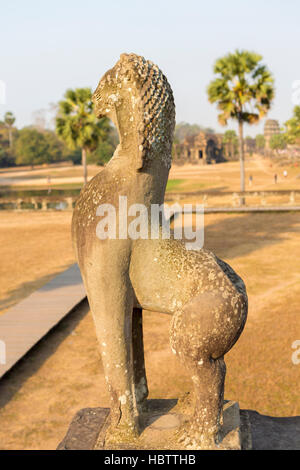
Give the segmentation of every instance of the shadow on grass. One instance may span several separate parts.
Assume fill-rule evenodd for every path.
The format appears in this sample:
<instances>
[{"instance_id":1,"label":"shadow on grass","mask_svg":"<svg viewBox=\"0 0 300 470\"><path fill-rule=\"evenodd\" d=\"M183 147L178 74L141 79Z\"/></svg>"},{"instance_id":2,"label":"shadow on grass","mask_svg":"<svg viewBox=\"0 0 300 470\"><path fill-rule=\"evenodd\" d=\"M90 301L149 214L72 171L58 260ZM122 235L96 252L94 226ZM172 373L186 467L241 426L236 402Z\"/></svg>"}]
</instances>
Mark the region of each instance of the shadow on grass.
<instances>
[{"instance_id":1,"label":"shadow on grass","mask_svg":"<svg viewBox=\"0 0 300 470\"><path fill-rule=\"evenodd\" d=\"M212 250L217 256L231 259L247 255L262 248L267 245L277 244L283 242L286 238L285 234L288 232L300 233L299 214L295 213L286 213L282 214L276 213L265 213L263 214L255 213L244 215L236 215L226 218L221 217L221 220L211 224L205 225L205 239L204 244L206 249Z\"/></svg>"},{"instance_id":2,"label":"shadow on grass","mask_svg":"<svg viewBox=\"0 0 300 470\"><path fill-rule=\"evenodd\" d=\"M286 417L274 417L262 415L252 410L247 410L247 411L251 425L252 443L254 450L300 450L300 416Z\"/></svg>"}]
</instances>

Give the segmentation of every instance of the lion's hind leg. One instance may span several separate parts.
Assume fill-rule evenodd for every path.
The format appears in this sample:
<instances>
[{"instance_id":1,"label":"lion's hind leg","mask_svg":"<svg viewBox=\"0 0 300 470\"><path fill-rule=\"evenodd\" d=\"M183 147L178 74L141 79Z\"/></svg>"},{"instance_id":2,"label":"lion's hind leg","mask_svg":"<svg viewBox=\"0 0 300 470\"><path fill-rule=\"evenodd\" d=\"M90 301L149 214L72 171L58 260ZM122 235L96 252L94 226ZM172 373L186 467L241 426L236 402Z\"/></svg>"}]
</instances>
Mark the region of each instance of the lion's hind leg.
<instances>
[{"instance_id":1,"label":"lion's hind leg","mask_svg":"<svg viewBox=\"0 0 300 470\"><path fill-rule=\"evenodd\" d=\"M229 313L229 306L219 293L212 291L200 295L186 304L182 310L175 313L171 322L170 340L172 349L190 373L194 388L194 395L195 403L193 415L185 424L182 429L180 438L186 448L211 449L217 448L219 440L219 432L221 427L224 399L224 385L226 370L224 355L231 347L233 334L224 321Z\"/></svg>"}]
</instances>

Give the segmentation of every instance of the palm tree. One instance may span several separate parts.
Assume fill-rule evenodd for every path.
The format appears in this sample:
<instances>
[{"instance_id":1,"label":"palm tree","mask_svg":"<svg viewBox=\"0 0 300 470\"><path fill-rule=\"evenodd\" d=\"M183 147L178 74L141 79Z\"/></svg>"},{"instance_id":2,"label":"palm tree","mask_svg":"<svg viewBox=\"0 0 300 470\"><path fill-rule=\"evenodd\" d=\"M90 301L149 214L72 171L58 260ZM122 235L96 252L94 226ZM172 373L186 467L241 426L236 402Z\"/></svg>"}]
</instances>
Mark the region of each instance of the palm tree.
<instances>
[{"instance_id":1,"label":"palm tree","mask_svg":"<svg viewBox=\"0 0 300 470\"><path fill-rule=\"evenodd\" d=\"M66 142L67 146L71 149L81 148L82 156L82 163L84 170L84 184L87 184L87 152L94 150L97 146L101 137L103 137L109 127L108 120L99 120L93 112L92 93L91 88L80 88L73 90L71 89L67 90L64 96L65 99L59 102L59 109L56 118L56 132L59 137Z\"/></svg>"},{"instance_id":2,"label":"palm tree","mask_svg":"<svg viewBox=\"0 0 300 470\"><path fill-rule=\"evenodd\" d=\"M226 125L229 119L234 119L238 121L239 137L240 171L241 175L240 184L241 193L245 191L244 150L243 127L244 123L252 124L258 122L260 118L264 116L270 108L274 93L273 78L266 66L261 63L262 56L255 53L243 50L233 52L215 61L214 72L218 76L209 85L207 90L210 103L217 103L217 107L220 112L218 119L221 125Z\"/></svg>"},{"instance_id":3,"label":"palm tree","mask_svg":"<svg viewBox=\"0 0 300 470\"><path fill-rule=\"evenodd\" d=\"M9 147L11 150L12 146L12 128L15 121L16 120L14 115L13 114L13 113L8 111L7 113L6 111L4 118L4 122L8 129L9 139Z\"/></svg>"}]
</instances>

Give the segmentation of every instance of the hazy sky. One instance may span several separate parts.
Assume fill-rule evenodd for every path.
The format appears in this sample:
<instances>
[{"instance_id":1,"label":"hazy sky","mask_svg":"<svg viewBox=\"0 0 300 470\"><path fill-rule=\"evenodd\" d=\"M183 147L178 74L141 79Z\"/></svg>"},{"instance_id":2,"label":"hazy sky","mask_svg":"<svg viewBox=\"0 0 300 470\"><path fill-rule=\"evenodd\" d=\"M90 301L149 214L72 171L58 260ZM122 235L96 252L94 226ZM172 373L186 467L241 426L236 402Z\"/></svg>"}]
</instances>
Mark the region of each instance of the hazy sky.
<instances>
[{"instance_id":1,"label":"hazy sky","mask_svg":"<svg viewBox=\"0 0 300 470\"><path fill-rule=\"evenodd\" d=\"M292 97L292 85L295 80L300 80L300 0L205 0L104 0L11 0L1 3L0 16L1 20L0 39L1 48L0 79L6 83L6 104L0 104L0 120L6 110L12 110L17 117L16 125L20 127L32 123L34 110L49 109L49 104L59 101L67 88L89 86L95 88L99 79L106 70L115 64L121 52L135 52L158 64L168 78L174 92L178 122L185 121L202 125L223 132L225 128L218 126L216 108L207 101L206 87L213 76L212 67L217 58L237 48L249 49L259 53L275 77L276 97L268 117L277 119L282 123L290 117L293 108ZM263 123L246 129L246 134L255 135L262 130Z\"/></svg>"}]
</instances>

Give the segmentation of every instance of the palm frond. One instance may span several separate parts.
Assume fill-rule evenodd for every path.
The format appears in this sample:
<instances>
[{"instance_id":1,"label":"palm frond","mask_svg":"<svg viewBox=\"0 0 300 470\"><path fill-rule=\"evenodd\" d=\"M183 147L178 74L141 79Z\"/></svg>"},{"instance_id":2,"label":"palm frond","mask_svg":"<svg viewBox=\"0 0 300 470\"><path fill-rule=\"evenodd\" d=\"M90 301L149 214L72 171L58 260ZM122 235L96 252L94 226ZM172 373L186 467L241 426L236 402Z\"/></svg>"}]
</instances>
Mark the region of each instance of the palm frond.
<instances>
[{"instance_id":1,"label":"palm frond","mask_svg":"<svg viewBox=\"0 0 300 470\"><path fill-rule=\"evenodd\" d=\"M214 71L217 76L209 85L207 89L208 98L211 103L216 103L218 108L221 112L218 118L222 124L227 123L229 118L237 119L249 123L257 122L261 117L265 115L270 108L274 95L274 80L271 74L265 65L261 63L262 56L256 53L243 50L238 50L219 59L215 62Z\"/></svg>"}]
</instances>

